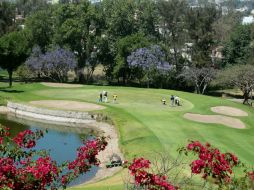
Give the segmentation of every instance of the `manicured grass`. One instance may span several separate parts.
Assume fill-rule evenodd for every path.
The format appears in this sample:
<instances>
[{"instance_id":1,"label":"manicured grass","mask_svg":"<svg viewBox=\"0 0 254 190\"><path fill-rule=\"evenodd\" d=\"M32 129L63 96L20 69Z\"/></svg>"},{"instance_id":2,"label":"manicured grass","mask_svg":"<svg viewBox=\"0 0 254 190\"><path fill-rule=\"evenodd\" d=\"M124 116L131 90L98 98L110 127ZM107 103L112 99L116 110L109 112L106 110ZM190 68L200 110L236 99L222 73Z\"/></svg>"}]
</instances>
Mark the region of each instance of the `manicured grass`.
<instances>
[{"instance_id":1,"label":"manicured grass","mask_svg":"<svg viewBox=\"0 0 254 190\"><path fill-rule=\"evenodd\" d=\"M225 151L234 152L245 163L250 164L254 164L254 153L253 149L254 139L254 113L253 108L229 101L224 99L198 95L189 93L169 90L149 89L102 86L85 86L78 88L57 88L47 87L40 84L18 84L16 83L12 89L4 88L0 88L0 97L21 102L28 102L32 100L37 100L58 99L84 101L89 102L96 103L100 92L106 89L109 93L109 98L112 99L113 92L118 95L118 104L106 103L102 104L108 108L102 112L110 117L116 126L120 135L120 146L126 158L131 159L135 156L142 156L151 157L155 151L168 151L172 157L176 157L178 148L185 145L189 139L205 142L207 141ZM204 114L215 114L210 111L210 107L215 106L232 106L246 111L249 115L248 117L239 117L245 124L247 128L243 130L230 128L217 124L205 124L187 120L183 118L184 113L189 112ZM80 188L85 190L102 189L121 189L121 173L115 176L98 183ZM163 106L160 100L162 97L166 97L168 102L171 94L177 95L182 99L183 106L177 107ZM109 180L114 180L118 183L105 183ZM8 84L0 84L2 86ZM74 189L80 189L79 187Z\"/></svg>"}]
</instances>

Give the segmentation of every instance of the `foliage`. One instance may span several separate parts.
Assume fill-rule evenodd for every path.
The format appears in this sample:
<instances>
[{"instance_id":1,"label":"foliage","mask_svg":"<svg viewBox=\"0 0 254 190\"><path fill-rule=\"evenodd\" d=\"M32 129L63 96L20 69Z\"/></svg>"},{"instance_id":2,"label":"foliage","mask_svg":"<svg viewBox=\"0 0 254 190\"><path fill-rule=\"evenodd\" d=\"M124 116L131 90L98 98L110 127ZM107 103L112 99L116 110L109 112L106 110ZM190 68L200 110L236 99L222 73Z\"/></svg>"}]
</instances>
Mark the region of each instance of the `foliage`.
<instances>
[{"instance_id":1,"label":"foliage","mask_svg":"<svg viewBox=\"0 0 254 190\"><path fill-rule=\"evenodd\" d=\"M210 189L209 186L213 189L251 189L253 186L253 172L239 162L238 157L231 153L223 153L217 148L211 146L208 142L204 145L198 141L191 141L187 146L179 149L179 156L184 154L186 158L190 157L192 161L188 168L194 176L200 174L205 182L202 187L195 182L191 175L183 184L176 186L171 185L168 181L168 179L176 179L179 174L184 179L184 174L187 170L183 170L182 165L187 161L181 159L181 161L177 160L173 161L173 165L170 164L169 157L161 156L159 160L156 160L152 168L151 165L151 161L143 158L143 157L133 159L133 163L127 164L129 172L133 179L127 182L127 189L144 189L148 190L159 189L171 190L184 188L185 184L188 190L191 187L197 189ZM237 166L238 170L243 169L241 175L235 176L233 171ZM179 169L175 177L171 176L174 167ZM189 153L193 153L197 159L193 158ZM162 168L159 173L156 173L156 169Z\"/></svg>"},{"instance_id":2,"label":"foliage","mask_svg":"<svg viewBox=\"0 0 254 190\"><path fill-rule=\"evenodd\" d=\"M13 71L17 69L25 60L27 56L28 50L28 45L27 40L23 32L13 32L6 34L0 38L0 67L7 70L9 75L9 85L11 88L12 84L12 77Z\"/></svg>"},{"instance_id":3,"label":"foliage","mask_svg":"<svg viewBox=\"0 0 254 190\"><path fill-rule=\"evenodd\" d=\"M48 1L42 0L18 0L14 1L16 2L16 8L19 14L21 14L25 17L30 15L36 12L37 11L44 10L48 9L50 4L48 3L46 2Z\"/></svg>"},{"instance_id":4,"label":"foliage","mask_svg":"<svg viewBox=\"0 0 254 190\"><path fill-rule=\"evenodd\" d=\"M143 45L139 45L138 47L131 47L138 45L134 41L135 45L131 43L127 45L130 47L126 56L124 52L121 43L127 43L127 39L136 38L133 36L140 36L143 34L148 38L155 40L159 37L158 24L158 14L157 7L155 2L151 0L143 0L139 1L133 0L129 1L121 0L104 0L101 4L101 11L105 19L105 23L103 31L103 35L106 40L108 45L107 50L104 55L109 58L105 66L106 72L108 79L112 81L113 78L119 79L121 76L123 79L123 83L126 83L131 78L131 72L127 66L126 59L129 54L133 51L138 48L145 47L148 41L145 38ZM127 49L128 47L124 48Z\"/></svg>"},{"instance_id":5,"label":"foliage","mask_svg":"<svg viewBox=\"0 0 254 190\"><path fill-rule=\"evenodd\" d=\"M229 8L229 15L223 15L223 11L217 7L214 2L200 1L172 0L161 0L157 1L149 0L104 0L99 3L92 3L87 0L78 0L74 1L64 0L57 4L50 4L43 0L18 0L13 3L2 2L0 5L0 13L1 17L0 22L1 27L0 36L15 29L21 20L15 18L15 10L17 15L22 15L25 19L25 31L30 47L38 44L44 54L48 49L58 45L63 48L68 48L77 56L78 66L75 72L79 82L93 82L93 74L98 64L103 65L107 80L110 82L121 81L124 83L135 84L137 80L141 83L143 79L143 72L137 69L131 69L128 67L127 58L131 53L137 49L150 46L152 44L159 44L165 50L166 58L174 67L175 71L160 78L160 72L154 71L154 87L164 87L171 88L186 89L186 83L182 83L177 77L185 66L204 67L210 67L213 62L211 58L211 53L217 46L223 46L225 40L227 41L224 52L224 64L244 63L252 62L253 47L253 37L247 38L251 33L246 29L254 26L242 26L234 30L235 26L240 23L240 14L233 12L236 7L242 5L249 5L249 2L238 3L231 11L229 2L224 2L220 4ZM190 6L194 4L198 6ZM21 21L23 25L23 19Z\"/></svg>"},{"instance_id":6,"label":"foliage","mask_svg":"<svg viewBox=\"0 0 254 190\"><path fill-rule=\"evenodd\" d=\"M154 45L149 48L142 48L138 49L133 52L127 57L127 61L130 67L136 67L140 68L144 70L147 78L147 84L149 88L149 82L151 79L151 75L153 71L160 72L163 76L163 72L169 71L171 68L171 67L168 62L165 61L165 54L158 45Z\"/></svg>"},{"instance_id":7,"label":"foliage","mask_svg":"<svg viewBox=\"0 0 254 190\"><path fill-rule=\"evenodd\" d=\"M123 37L134 34L134 33L138 32L135 17L136 6L135 5L135 0L126 1L124 0L106 0L102 2L102 6L104 10L104 15L106 20L106 24L107 32L114 41L120 39L118 38Z\"/></svg>"},{"instance_id":8,"label":"foliage","mask_svg":"<svg viewBox=\"0 0 254 190\"><path fill-rule=\"evenodd\" d=\"M139 48L146 47L149 45L150 45L150 43L146 37L142 34L138 33L133 35L127 36L121 39L117 42L117 50L118 54L116 56L116 65L114 68L114 73L117 78L121 77L123 78L123 82L125 83L127 82L126 80L130 78L131 72L127 61L127 57L135 50Z\"/></svg>"},{"instance_id":9,"label":"foliage","mask_svg":"<svg viewBox=\"0 0 254 190\"><path fill-rule=\"evenodd\" d=\"M101 28L100 26L102 18L98 11L97 7L93 6L87 1L83 1L76 4L60 4L55 13L55 25L56 23L55 31L53 39L54 43L59 45L62 47L66 46L70 48L76 54L78 61L78 66L77 73L79 82L84 82L84 67L92 68L92 72L95 64L96 67L97 60L96 62L91 60L95 50L97 46L97 37L99 37L101 32Z\"/></svg>"},{"instance_id":10,"label":"foliage","mask_svg":"<svg viewBox=\"0 0 254 190\"><path fill-rule=\"evenodd\" d=\"M133 162L129 165L128 170L129 168L130 173L134 178L134 185L135 189L145 189L149 190L158 189L170 190L174 190L179 189L168 182L167 181L167 177L163 175L158 174L154 174L147 171L148 170L149 170L151 166L150 167L151 162L141 157L142 158L137 158L133 160Z\"/></svg>"},{"instance_id":11,"label":"foliage","mask_svg":"<svg viewBox=\"0 0 254 190\"><path fill-rule=\"evenodd\" d=\"M19 66L15 73L16 73L16 74L19 78L20 80L25 82L26 84L31 78L35 77L34 73L32 73L32 72L28 67L26 64L21 64L23 65Z\"/></svg>"},{"instance_id":12,"label":"foliage","mask_svg":"<svg viewBox=\"0 0 254 190\"><path fill-rule=\"evenodd\" d=\"M223 153L216 147L212 147L210 143L207 143L204 145L198 141L191 141L187 146L180 149L180 153L184 152L189 157L189 152L193 153L196 157L197 154L198 158L196 160L192 161L190 165L192 174L196 175L201 174L203 179L205 180L205 183L214 183L213 190L218 184L218 189L249 189L253 188L253 184L252 173L245 165L241 163L237 156L229 152ZM238 176L234 174L234 170L237 167ZM239 175L240 170L242 173Z\"/></svg>"},{"instance_id":13,"label":"foliage","mask_svg":"<svg viewBox=\"0 0 254 190\"><path fill-rule=\"evenodd\" d=\"M53 25L52 12L49 8L48 10L41 10L34 13L28 17L26 18L25 25L25 29L29 37L30 45L33 46L38 45L42 50L44 52L46 51L47 45L48 47L51 43L53 32Z\"/></svg>"},{"instance_id":14,"label":"foliage","mask_svg":"<svg viewBox=\"0 0 254 190\"><path fill-rule=\"evenodd\" d=\"M254 69L253 65L247 65L238 65L230 66L227 68L226 68L219 73L218 74L217 81L216 79L217 84L227 85L231 87L236 87L240 89L242 91L244 100L243 103L243 104L248 103L246 104L251 104L251 102L249 102L249 99L252 99L252 93L254 86Z\"/></svg>"},{"instance_id":15,"label":"foliage","mask_svg":"<svg viewBox=\"0 0 254 190\"><path fill-rule=\"evenodd\" d=\"M38 47L34 47L31 56L27 59L26 64L32 71L41 77L46 77L58 82L67 82L68 79L67 76L68 71L75 69L77 65L77 62L75 56L71 51L57 47L54 49L45 53L46 54L42 54L40 48Z\"/></svg>"},{"instance_id":16,"label":"foliage","mask_svg":"<svg viewBox=\"0 0 254 190\"><path fill-rule=\"evenodd\" d=\"M248 61L248 59L251 54L251 49L250 45L251 41L251 26L249 25L239 25L239 26L235 28L235 30L231 33L230 38L225 47L223 51L224 56L224 60L223 61L224 65L231 64L246 64Z\"/></svg>"},{"instance_id":17,"label":"foliage","mask_svg":"<svg viewBox=\"0 0 254 190\"><path fill-rule=\"evenodd\" d=\"M15 11L15 7L14 4L7 1L1 1L0 4L0 37L6 33L11 31L12 28L14 24Z\"/></svg>"},{"instance_id":18,"label":"foliage","mask_svg":"<svg viewBox=\"0 0 254 190\"><path fill-rule=\"evenodd\" d=\"M0 188L2 189L9 188L15 190L23 190L36 189L40 190L64 188L73 180L80 175L88 172L93 165L99 165L99 161L96 157L100 151L104 150L107 143L104 137L98 138L87 142L77 150L77 157L73 162L68 161L60 165L50 157L48 153L44 151L38 151L32 150L38 140L43 137L43 132L39 130L34 132L30 130L25 130L12 139L9 135L8 128L2 127L1 125L0 132L0 161L1 165L0 172Z\"/></svg>"},{"instance_id":19,"label":"foliage","mask_svg":"<svg viewBox=\"0 0 254 190\"><path fill-rule=\"evenodd\" d=\"M214 36L213 24L219 17L219 11L217 10L215 5L211 4L205 4L205 5L194 8L188 9L186 16L186 28L188 32L188 35L190 39L193 44L191 53L192 59L192 64L196 65L199 67L207 66L211 65L211 60L210 55L211 49L214 44L214 40L213 36Z\"/></svg>"},{"instance_id":20,"label":"foliage","mask_svg":"<svg viewBox=\"0 0 254 190\"><path fill-rule=\"evenodd\" d=\"M153 0L141 0L140 2L136 2L137 6L136 4L135 20L137 23L138 30L139 32L151 37L152 38L158 38L159 36L159 30L158 26L159 22L159 13L157 5Z\"/></svg>"},{"instance_id":21,"label":"foliage","mask_svg":"<svg viewBox=\"0 0 254 190\"><path fill-rule=\"evenodd\" d=\"M209 177L215 178L217 182L221 184L225 183L229 183L231 179L230 176L233 172L232 169L239 164L238 158L233 154L231 153L222 153L216 148L210 147L212 146L208 143L204 146L198 141L193 141L187 146L187 150L194 153L195 154L197 154L199 158L191 163L191 169L193 174L202 174L202 178L206 179Z\"/></svg>"},{"instance_id":22,"label":"foliage","mask_svg":"<svg viewBox=\"0 0 254 190\"><path fill-rule=\"evenodd\" d=\"M187 2L184 0L168 0L170 1L163 0L159 0L158 3L159 13L161 17L161 29L162 37L165 41L166 45L170 46L169 54L173 64L176 66L177 73L179 73L181 70L183 66L180 61L182 54L183 50L186 37L187 36L185 28L186 28L185 24L186 19L185 17L187 9Z\"/></svg>"},{"instance_id":23,"label":"foliage","mask_svg":"<svg viewBox=\"0 0 254 190\"><path fill-rule=\"evenodd\" d=\"M232 11L233 12L229 12L229 14L223 15L217 20L213 23L214 37L217 44L224 43L228 41L229 41L230 35L233 30L239 25L241 20L241 16L238 12Z\"/></svg>"},{"instance_id":24,"label":"foliage","mask_svg":"<svg viewBox=\"0 0 254 190\"><path fill-rule=\"evenodd\" d=\"M182 78L187 82L192 83L190 84L195 85L196 91L199 94L204 94L208 86L211 82L211 81L215 79L216 74L216 70L214 68L204 67L200 68L194 67L186 67L178 77Z\"/></svg>"}]
</instances>

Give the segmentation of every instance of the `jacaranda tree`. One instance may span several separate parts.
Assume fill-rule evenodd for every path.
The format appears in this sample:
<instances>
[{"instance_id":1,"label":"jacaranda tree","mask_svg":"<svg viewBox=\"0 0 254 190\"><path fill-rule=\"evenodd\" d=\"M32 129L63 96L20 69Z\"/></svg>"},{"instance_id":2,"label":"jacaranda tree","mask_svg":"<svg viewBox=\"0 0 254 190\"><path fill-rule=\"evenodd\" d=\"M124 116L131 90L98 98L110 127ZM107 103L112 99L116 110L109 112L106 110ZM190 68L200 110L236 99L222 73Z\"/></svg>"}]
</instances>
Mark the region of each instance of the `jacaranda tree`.
<instances>
[{"instance_id":1,"label":"jacaranda tree","mask_svg":"<svg viewBox=\"0 0 254 190\"><path fill-rule=\"evenodd\" d=\"M127 57L127 61L130 67L136 67L141 68L144 72L146 76L147 85L148 89L150 85L151 75L153 71L159 72L162 74L166 72L164 71L168 71L173 67L169 63L165 61L165 54L161 48L157 45L152 45L151 47L147 48L142 48L138 49L131 53L131 55Z\"/></svg>"},{"instance_id":2,"label":"jacaranda tree","mask_svg":"<svg viewBox=\"0 0 254 190\"><path fill-rule=\"evenodd\" d=\"M26 62L26 65L35 73L41 77L45 77L57 82L66 82L68 78L67 79L67 75L68 71L75 69L77 67L77 63L75 55L70 51L69 50L58 47L52 50L47 52L43 55L39 47L34 47L31 55Z\"/></svg>"}]
</instances>

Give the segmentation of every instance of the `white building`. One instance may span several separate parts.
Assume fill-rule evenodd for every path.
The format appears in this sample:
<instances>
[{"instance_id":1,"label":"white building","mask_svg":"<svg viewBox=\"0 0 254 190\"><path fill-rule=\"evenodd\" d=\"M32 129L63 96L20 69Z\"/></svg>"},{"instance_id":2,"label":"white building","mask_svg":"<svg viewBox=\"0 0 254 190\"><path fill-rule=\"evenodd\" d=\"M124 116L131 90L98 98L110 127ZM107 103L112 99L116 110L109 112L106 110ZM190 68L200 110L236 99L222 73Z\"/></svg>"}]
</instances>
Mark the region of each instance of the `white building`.
<instances>
[{"instance_id":1,"label":"white building","mask_svg":"<svg viewBox=\"0 0 254 190\"><path fill-rule=\"evenodd\" d=\"M88 0L92 3L99 3L103 0Z\"/></svg>"},{"instance_id":2,"label":"white building","mask_svg":"<svg viewBox=\"0 0 254 190\"><path fill-rule=\"evenodd\" d=\"M47 3L50 4L54 4L59 3L59 0L47 0ZM102 2L102 0L88 0L92 3L98 3ZM0 0L0 1L1 1L2 0ZM71 0L71 2L72 2L72 1Z\"/></svg>"},{"instance_id":3,"label":"white building","mask_svg":"<svg viewBox=\"0 0 254 190\"><path fill-rule=\"evenodd\" d=\"M238 12L243 12L248 11L248 7L246 6L236 9L234 10Z\"/></svg>"},{"instance_id":4,"label":"white building","mask_svg":"<svg viewBox=\"0 0 254 190\"><path fill-rule=\"evenodd\" d=\"M250 16L243 17L242 24L245 25L251 24L254 23L254 16L250 15Z\"/></svg>"}]
</instances>

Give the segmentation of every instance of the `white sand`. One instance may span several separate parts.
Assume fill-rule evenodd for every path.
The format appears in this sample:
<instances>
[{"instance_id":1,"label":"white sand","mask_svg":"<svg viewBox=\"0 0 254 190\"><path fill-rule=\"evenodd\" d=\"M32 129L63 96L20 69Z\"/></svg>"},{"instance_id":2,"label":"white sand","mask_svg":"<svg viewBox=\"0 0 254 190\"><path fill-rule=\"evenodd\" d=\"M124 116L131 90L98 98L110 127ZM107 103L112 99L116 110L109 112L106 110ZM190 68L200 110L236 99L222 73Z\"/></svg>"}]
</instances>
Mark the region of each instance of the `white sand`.
<instances>
[{"instance_id":1,"label":"white sand","mask_svg":"<svg viewBox=\"0 0 254 190\"><path fill-rule=\"evenodd\" d=\"M186 113L184 116L184 118L194 121L205 123L209 123L220 124L224 125L228 127L242 129L246 128L245 127L245 125L240 119L234 118L229 117L220 115L205 115L189 113Z\"/></svg>"},{"instance_id":2,"label":"white sand","mask_svg":"<svg viewBox=\"0 0 254 190\"><path fill-rule=\"evenodd\" d=\"M98 105L90 103L74 101L60 100L41 100L39 101L30 101L29 103L32 105L45 107L57 109L66 110L84 111L88 111L101 110L106 108L103 106Z\"/></svg>"},{"instance_id":3,"label":"white sand","mask_svg":"<svg viewBox=\"0 0 254 190\"><path fill-rule=\"evenodd\" d=\"M248 116L248 113L245 112L240 109L232 107L226 106L215 106L217 107L212 107L211 109L213 112L225 115L232 116Z\"/></svg>"}]
</instances>

